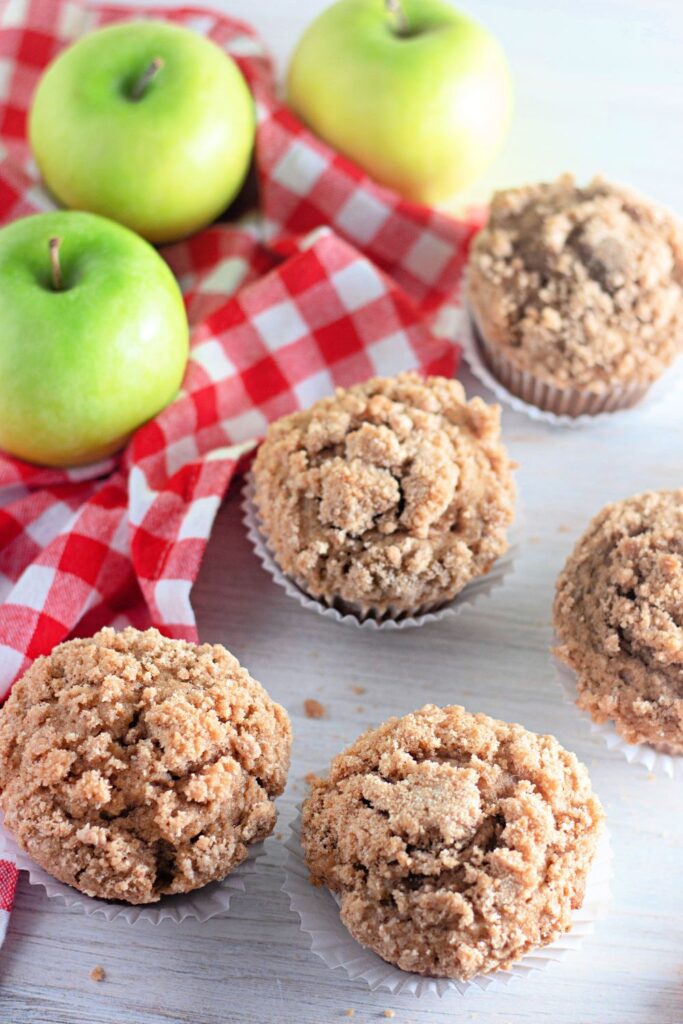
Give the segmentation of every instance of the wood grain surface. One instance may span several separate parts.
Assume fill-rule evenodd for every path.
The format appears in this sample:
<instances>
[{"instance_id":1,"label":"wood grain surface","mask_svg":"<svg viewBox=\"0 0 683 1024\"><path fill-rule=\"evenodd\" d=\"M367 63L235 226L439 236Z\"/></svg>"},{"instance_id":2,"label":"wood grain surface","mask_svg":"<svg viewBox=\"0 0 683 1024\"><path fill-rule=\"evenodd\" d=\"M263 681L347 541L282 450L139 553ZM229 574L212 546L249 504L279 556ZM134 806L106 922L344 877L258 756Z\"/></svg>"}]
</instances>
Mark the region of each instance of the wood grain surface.
<instances>
[{"instance_id":1,"label":"wood grain surface","mask_svg":"<svg viewBox=\"0 0 683 1024\"><path fill-rule=\"evenodd\" d=\"M683 485L683 394L672 390L666 401L589 429L553 430L506 411L503 434L520 465L518 480L525 513L524 539L515 572L503 588L462 616L418 630L379 635L338 626L300 608L264 574L244 537L236 491L219 514L194 599L203 640L224 642L292 715L296 739L290 782L280 805L279 834L285 831L304 792L305 773L323 768L334 753L369 725L429 702L455 702L553 734L588 763L596 789L606 806L616 856L611 912L572 959L497 993L475 992L433 1000L375 994L325 966L311 952L282 891L282 843L272 836L260 871L233 902L229 917L178 926L112 925L66 912L22 881L6 944L0 954L0 1024L331 1024L353 1008L356 1022L379 1020L391 1008L398 1024L683 1024L683 784L656 777L608 752L572 707L564 703L549 666L550 608L555 578L578 533L605 502L645 489ZM497 32L509 52L517 83L517 112L512 140L484 186L574 170L585 176L599 168L683 210L683 147L681 143L683 3L660 0L580 0L561 2L483 0L466 4ZM281 62L322 0L225 0L220 7L257 25ZM318 721L307 720L302 707L307 697L322 701L327 715ZM100 963L107 974L100 984L90 980L89 971ZM469 390L481 391L464 375Z\"/></svg>"}]
</instances>

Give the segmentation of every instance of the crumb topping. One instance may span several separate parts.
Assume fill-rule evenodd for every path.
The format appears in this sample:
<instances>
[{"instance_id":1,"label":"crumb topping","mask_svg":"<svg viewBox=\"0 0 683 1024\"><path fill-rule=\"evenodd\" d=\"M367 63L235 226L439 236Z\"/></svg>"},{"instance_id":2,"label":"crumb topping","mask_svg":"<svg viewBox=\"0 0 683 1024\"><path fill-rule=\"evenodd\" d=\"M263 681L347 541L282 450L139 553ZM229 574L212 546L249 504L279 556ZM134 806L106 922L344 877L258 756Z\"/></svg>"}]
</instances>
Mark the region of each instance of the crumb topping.
<instances>
[{"instance_id":1,"label":"crumb topping","mask_svg":"<svg viewBox=\"0 0 683 1024\"><path fill-rule=\"evenodd\" d=\"M451 600L471 579L484 574L507 548L506 530L513 518L514 489L510 461L500 441L500 410L476 398L467 403L461 383L437 377L422 380L417 374L407 373L391 379L373 379L315 403L309 410L286 416L271 426L254 463L255 497L265 537L280 566L310 594L331 604L337 597L366 611L384 612L388 607L409 611Z\"/></svg>"},{"instance_id":2,"label":"crumb topping","mask_svg":"<svg viewBox=\"0 0 683 1024\"><path fill-rule=\"evenodd\" d=\"M554 613L555 627L561 641L557 654L577 673L578 703L598 722L612 721L628 742L646 742L665 752L683 755L683 489L674 491L648 492L607 506L593 520L577 544L558 579Z\"/></svg>"},{"instance_id":3,"label":"crumb topping","mask_svg":"<svg viewBox=\"0 0 683 1024\"><path fill-rule=\"evenodd\" d=\"M568 174L557 181L499 192L493 197L487 226L473 242L468 277L469 302L488 342L502 349L513 364L556 387L573 387L602 393L616 384L649 383L658 377L683 347L683 232L672 214L627 190L597 178L581 189Z\"/></svg>"},{"instance_id":4,"label":"crumb topping","mask_svg":"<svg viewBox=\"0 0 683 1024\"><path fill-rule=\"evenodd\" d=\"M603 815L584 767L554 739L457 707L428 707L369 731L333 760L328 778L315 780L303 810L302 841L313 884L324 884L340 897L342 920L354 938L407 972L464 979L510 965L532 948L547 944L570 928L572 911L581 905Z\"/></svg>"},{"instance_id":5,"label":"crumb topping","mask_svg":"<svg viewBox=\"0 0 683 1024\"><path fill-rule=\"evenodd\" d=\"M91 638L68 641L37 660L15 686L0 713L0 803L7 826L30 856L52 875L91 896L139 904L157 901L164 894L186 892L225 876L247 856L248 846L271 833L276 819L273 798L285 788L292 732L287 715L222 645L197 645L165 638L155 630L142 632L129 628L118 633L106 628Z\"/></svg>"},{"instance_id":6,"label":"crumb topping","mask_svg":"<svg viewBox=\"0 0 683 1024\"><path fill-rule=\"evenodd\" d=\"M312 698L304 700L304 712L307 718L314 719L322 719L326 714L324 705L319 700Z\"/></svg>"}]
</instances>

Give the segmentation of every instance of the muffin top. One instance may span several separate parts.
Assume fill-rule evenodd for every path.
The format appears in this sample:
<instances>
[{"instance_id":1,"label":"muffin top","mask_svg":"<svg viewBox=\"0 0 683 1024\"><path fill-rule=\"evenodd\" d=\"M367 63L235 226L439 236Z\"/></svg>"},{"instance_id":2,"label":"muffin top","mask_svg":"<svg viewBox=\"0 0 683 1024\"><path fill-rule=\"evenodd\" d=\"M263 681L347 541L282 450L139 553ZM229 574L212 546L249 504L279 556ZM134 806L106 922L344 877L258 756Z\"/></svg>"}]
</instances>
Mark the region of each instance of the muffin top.
<instances>
[{"instance_id":1,"label":"muffin top","mask_svg":"<svg viewBox=\"0 0 683 1024\"><path fill-rule=\"evenodd\" d=\"M554 611L555 628L561 641L556 653L577 673L578 702L598 723L610 719L628 742L646 742L665 752L683 755L683 489L672 491L649 492L606 506L593 520L577 544L558 579Z\"/></svg>"},{"instance_id":2,"label":"muffin top","mask_svg":"<svg viewBox=\"0 0 683 1024\"><path fill-rule=\"evenodd\" d=\"M673 215L625 189L596 178L586 188L579 188L568 174L554 182L503 191L493 197L488 224L473 242L468 273L468 295L473 314L489 344L499 346L516 367L555 386L605 393L615 385L646 384L657 378L683 347L683 232Z\"/></svg>"},{"instance_id":3,"label":"muffin top","mask_svg":"<svg viewBox=\"0 0 683 1024\"><path fill-rule=\"evenodd\" d=\"M162 894L186 892L225 876L246 857L248 844L261 840L273 829L275 814L272 798L284 790L292 735L287 715L225 648L167 639L155 630L142 632L129 628L118 633L106 628L91 638L68 641L36 661L14 687L0 715L0 803L6 824L29 855L50 874L91 896L140 904L157 901Z\"/></svg>"},{"instance_id":4,"label":"muffin top","mask_svg":"<svg viewBox=\"0 0 683 1024\"><path fill-rule=\"evenodd\" d=\"M465 979L509 965L535 947L549 943L570 927L572 909L580 907L603 816L584 767L552 737L535 735L522 728L456 707L430 706L369 731L333 760L328 778L314 780L303 810L302 841L313 884L324 884L339 897L342 920L356 940L407 972Z\"/></svg>"},{"instance_id":5,"label":"muffin top","mask_svg":"<svg viewBox=\"0 0 683 1024\"><path fill-rule=\"evenodd\" d=\"M485 574L507 547L506 530L513 518L514 487L510 461L500 441L500 410L476 398L467 403L461 383L438 377L423 379L411 372L390 379L376 378L316 402L310 409L286 416L271 426L254 463L255 499L266 540L281 568L313 596L331 603L338 598L365 612L381 615L389 608L408 613L452 599L471 579Z\"/></svg>"}]
</instances>

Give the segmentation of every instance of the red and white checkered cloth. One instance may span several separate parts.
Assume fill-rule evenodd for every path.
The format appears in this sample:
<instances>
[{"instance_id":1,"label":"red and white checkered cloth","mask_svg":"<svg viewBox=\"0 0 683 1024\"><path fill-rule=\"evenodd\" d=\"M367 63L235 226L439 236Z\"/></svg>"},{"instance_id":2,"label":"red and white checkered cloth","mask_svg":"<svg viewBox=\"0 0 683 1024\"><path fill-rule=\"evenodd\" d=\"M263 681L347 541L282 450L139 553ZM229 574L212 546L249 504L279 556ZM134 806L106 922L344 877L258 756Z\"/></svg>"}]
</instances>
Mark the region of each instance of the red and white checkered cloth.
<instances>
[{"instance_id":1,"label":"red and white checkered cloth","mask_svg":"<svg viewBox=\"0 0 683 1024\"><path fill-rule=\"evenodd\" d=\"M372 182L356 167L313 137L276 97L272 65L260 39L249 26L205 10L107 7L76 0L5 0L0 7L0 224L53 206L41 186L26 143L26 117L34 89L47 62L80 34L105 24L140 17L165 18L210 36L237 60L255 96L258 117L255 160L259 208L234 224L220 223L163 251L182 284L191 326L191 354L182 392L171 406L138 430L122 455L85 469L58 471L34 466L0 454L0 700L30 661L72 635L88 635L104 624L160 627L168 635L197 639L190 595L217 509L241 461L254 447L270 421L342 386L379 374L392 374L408 368L451 375L457 367L457 347L431 333L435 318L457 303L462 268L479 219L461 221L406 202Z\"/></svg>"}]
</instances>

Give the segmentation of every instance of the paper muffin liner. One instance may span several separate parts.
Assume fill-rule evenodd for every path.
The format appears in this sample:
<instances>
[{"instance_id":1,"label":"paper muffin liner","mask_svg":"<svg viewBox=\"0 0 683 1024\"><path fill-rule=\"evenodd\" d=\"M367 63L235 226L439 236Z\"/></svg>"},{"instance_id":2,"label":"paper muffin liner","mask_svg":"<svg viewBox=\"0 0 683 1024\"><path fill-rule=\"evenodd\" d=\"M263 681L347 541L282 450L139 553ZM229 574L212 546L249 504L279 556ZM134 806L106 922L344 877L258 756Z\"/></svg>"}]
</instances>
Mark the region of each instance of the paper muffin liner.
<instances>
[{"instance_id":1,"label":"paper muffin liner","mask_svg":"<svg viewBox=\"0 0 683 1024\"><path fill-rule=\"evenodd\" d=\"M592 733L599 736L610 751L618 751L629 763L641 765L650 772L672 778L683 779L683 755L671 755L660 752L647 743L630 743L621 736L612 722L597 724L588 712L578 707L576 703L578 695L575 672L553 655L552 659L556 677L567 703L571 704L589 726Z\"/></svg>"},{"instance_id":2,"label":"paper muffin liner","mask_svg":"<svg viewBox=\"0 0 683 1024\"><path fill-rule=\"evenodd\" d=\"M364 618L349 602L338 601L333 605L328 605L312 597L290 577L280 569L261 532L258 511L253 501L254 487L253 475L250 471L246 476L242 496L243 521L250 541L263 567L289 596L295 598L300 605L334 621L359 628L374 630L382 629L393 630L418 627L447 617L456 615L500 586L513 569L521 538L523 516L517 508L516 517L508 533L509 548L494 564L488 574L472 581L452 601L436 606L426 606L408 616L403 610L389 610L380 620L367 614Z\"/></svg>"},{"instance_id":3,"label":"paper muffin liner","mask_svg":"<svg viewBox=\"0 0 683 1024\"><path fill-rule=\"evenodd\" d=\"M221 881L210 883L189 893L165 896L160 899L158 903L140 906L90 897L70 886L57 880L33 861L4 826L0 815L0 858L4 857L15 862L18 869L27 872L30 884L42 888L48 898L56 900L69 909L75 908L89 917L101 916L108 922L124 920L130 924L145 921L155 926L164 921L172 921L177 924L187 919L195 919L201 922L228 912L232 895L245 892L245 877L255 870L256 860L263 852L263 842L250 847L247 859L229 875Z\"/></svg>"},{"instance_id":4,"label":"paper muffin liner","mask_svg":"<svg viewBox=\"0 0 683 1024\"><path fill-rule=\"evenodd\" d=\"M282 887L289 899L291 909L298 915L302 930L310 936L312 950L330 969L342 968L351 980L363 980L372 991L384 990L394 995L403 994L441 996L453 992L463 996L472 989L485 990L504 988L512 982L563 960L582 945L583 940L593 932L595 922L606 914L610 898L610 884L612 876L612 852L609 833L604 824L588 879L582 907L574 912L571 931L561 936L550 945L531 951L509 968L478 976L467 982L444 978L432 978L405 971L383 960L375 953L359 944L351 935L342 922L337 901L327 888L312 886L300 843L301 817L300 813L290 827L291 833L286 844L285 879Z\"/></svg>"},{"instance_id":5,"label":"paper muffin liner","mask_svg":"<svg viewBox=\"0 0 683 1024\"><path fill-rule=\"evenodd\" d=\"M498 400L535 420L555 425L576 427L603 421L616 413L626 411L642 401L653 385L636 384L630 387L614 387L603 395L571 389L560 389L541 381L530 373L515 367L499 348L487 344L473 314L465 307L455 332L470 370L479 381L492 391Z\"/></svg>"}]
</instances>

